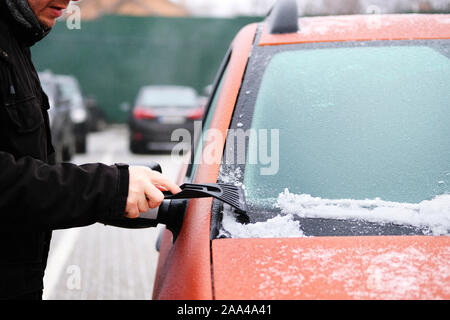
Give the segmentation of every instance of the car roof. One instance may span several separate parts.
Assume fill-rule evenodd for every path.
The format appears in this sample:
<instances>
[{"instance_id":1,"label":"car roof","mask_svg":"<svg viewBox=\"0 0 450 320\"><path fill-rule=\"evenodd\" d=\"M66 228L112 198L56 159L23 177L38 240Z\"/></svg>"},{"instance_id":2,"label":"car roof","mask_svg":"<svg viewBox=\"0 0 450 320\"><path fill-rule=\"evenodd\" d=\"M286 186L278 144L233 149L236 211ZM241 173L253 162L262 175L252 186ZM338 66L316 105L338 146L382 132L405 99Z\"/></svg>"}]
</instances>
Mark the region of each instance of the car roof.
<instances>
[{"instance_id":1,"label":"car roof","mask_svg":"<svg viewBox=\"0 0 450 320\"><path fill-rule=\"evenodd\" d=\"M388 15L363 15L341 16L305 17L299 19L299 31L291 33L279 34L270 34L267 22L263 24L263 30L258 45L260 46L305 43L320 42L347 41L395 40L430 39L450 39L450 14L390 14Z\"/></svg>"}]
</instances>

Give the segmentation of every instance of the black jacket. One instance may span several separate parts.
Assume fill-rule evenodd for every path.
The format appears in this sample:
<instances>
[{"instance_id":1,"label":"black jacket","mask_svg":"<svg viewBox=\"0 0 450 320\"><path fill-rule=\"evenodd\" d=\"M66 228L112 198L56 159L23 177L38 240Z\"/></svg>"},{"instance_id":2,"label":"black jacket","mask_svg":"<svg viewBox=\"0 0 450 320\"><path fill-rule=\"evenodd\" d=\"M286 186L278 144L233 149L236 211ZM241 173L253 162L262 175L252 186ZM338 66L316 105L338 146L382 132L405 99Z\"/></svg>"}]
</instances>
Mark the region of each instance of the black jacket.
<instances>
[{"instance_id":1,"label":"black jacket","mask_svg":"<svg viewBox=\"0 0 450 320\"><path fill-rule=\"evenodd\" d=\"M4 9L0 7L0 210L0 298L12 298L43 289L43 278L51 237L51 230L90 225L103 219L123 216L128 192L128 171L127 166L116 165L90 164L79 166L71 164L54 164L52 160L54 153L52 145L47 111L49 107L48 98L42 90L36 71L32 63L28 40Z\"/></svg>"}]
</instances>

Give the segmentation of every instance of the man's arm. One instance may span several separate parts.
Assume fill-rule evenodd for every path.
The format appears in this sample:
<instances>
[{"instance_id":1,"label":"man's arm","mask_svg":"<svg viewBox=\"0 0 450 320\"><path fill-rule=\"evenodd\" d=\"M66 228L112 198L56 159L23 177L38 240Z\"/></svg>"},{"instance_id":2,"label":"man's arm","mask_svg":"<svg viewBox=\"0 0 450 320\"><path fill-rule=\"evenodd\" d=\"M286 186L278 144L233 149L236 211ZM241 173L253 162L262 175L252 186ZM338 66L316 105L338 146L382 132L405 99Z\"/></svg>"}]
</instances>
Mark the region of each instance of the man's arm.
<instances>
[{"instance_id":1,"label":"man's arm","mask_svg":"<svg viewBox=\"0 0 450 320\"><path fill-rule=\"evenodd\" d=\"M79 166L67 163L56 165L50 165L30 157L24 157L16 160L10 153L0 152L0 225L4 227L10 225L47 229L58 229L90 225L102 218L108 218L121 216L125 214L129 187L129 174L127 166L110 166L102 164L88 164Z\"/></svg>"}]
</instances>

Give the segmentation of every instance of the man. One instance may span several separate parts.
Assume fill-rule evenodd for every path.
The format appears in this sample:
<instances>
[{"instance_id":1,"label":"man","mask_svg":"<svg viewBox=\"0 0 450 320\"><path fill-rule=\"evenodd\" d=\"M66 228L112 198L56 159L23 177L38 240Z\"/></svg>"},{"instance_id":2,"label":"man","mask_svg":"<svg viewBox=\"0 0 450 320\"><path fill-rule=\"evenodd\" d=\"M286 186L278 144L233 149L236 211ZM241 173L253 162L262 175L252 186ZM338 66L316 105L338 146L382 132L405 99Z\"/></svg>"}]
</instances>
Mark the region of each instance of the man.
<instances>
[{"instance_id":1,"label":"man","mask_svg":"<svg viewBox=\"0 0 450 320\"><path fill-rule=\"evenodd\" d=\"M46 36L70 1L66 0L0 0L0 225L0 299L42 299L43 278L51 237L51 230L89 225L102 220L125 215L129 218L137 218L140 213L159 206L164 197L160 189L166 189L174 193L180 192L180 188L164 176L145 167L130 167L123 165L88 164L80 166L69 164L54 164L54 150L52 146L47 110L49 106L48 99L42 89L35 69L31 60L30 47Z\"/></svg>"}]
</instances>

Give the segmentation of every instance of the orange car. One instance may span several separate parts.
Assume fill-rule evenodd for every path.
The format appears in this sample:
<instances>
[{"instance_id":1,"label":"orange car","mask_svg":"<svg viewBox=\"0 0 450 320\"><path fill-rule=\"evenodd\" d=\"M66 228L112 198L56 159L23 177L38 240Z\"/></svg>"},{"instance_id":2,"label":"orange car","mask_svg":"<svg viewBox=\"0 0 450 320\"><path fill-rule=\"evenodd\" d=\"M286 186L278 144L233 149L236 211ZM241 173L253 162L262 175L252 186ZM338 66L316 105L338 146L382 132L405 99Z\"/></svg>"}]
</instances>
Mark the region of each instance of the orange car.
<instances>
[{"instance_id":1,"label":"orange car","mask_svg":"<svg viewBox=\"0 0 450 320\"><path fill-rule=\"evenodd\" d=\"M219 72L203 123L203 134L191 165L184 167L177 182L209 183L222 182L235 184L245 190L248 208L246 221L240 213L212 198L194 199L187 202L181 230L175 234L165 230L160 241L160 254L154 290L155 299L450 299L450 81L450 15L368 15L297 18L295 1L280 1L265 22L244 27L235 38Z\"/></svg>"}]
</instances>

